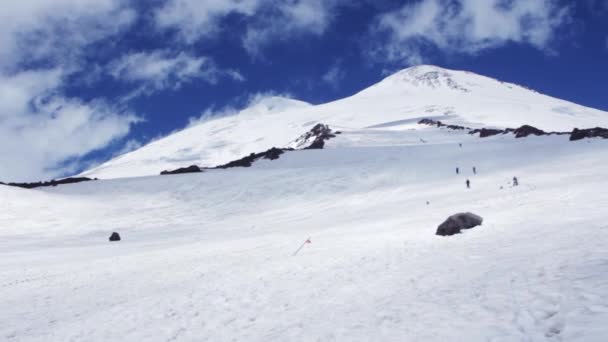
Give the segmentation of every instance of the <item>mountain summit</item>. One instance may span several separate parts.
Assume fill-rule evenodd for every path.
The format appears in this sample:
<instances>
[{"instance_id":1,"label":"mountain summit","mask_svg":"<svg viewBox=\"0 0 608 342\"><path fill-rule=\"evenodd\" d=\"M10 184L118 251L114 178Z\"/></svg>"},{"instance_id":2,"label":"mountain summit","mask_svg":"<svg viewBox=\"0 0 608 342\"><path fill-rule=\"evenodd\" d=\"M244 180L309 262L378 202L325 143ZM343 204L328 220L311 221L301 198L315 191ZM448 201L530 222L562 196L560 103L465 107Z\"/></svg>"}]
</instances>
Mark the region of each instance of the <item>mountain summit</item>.
<instances>
[{"instance_id":1,"label":"mountain summit","mask_svg":"<svg viewBox=\"0 0 608 342\"><path fill-rule=\"evenodd\" d=\"M429 118L452 124L476 128L489 127L502 128L529 125L548 131L570 131L574 128L586 128L598 126L608 127L608 113L544 95L517 85L497 80L470 72L451 70L429 65L422 65L402 70L350 97L321 105L312 105L300 101L273 96L255 98L248 107L239 112L215 118L211 117L183 130L151 143L137 150L118 157L82 174L91 177L107 178L154 175L163 170L174 169L193 164L204 166L221 165L249 154L266 150L272 147L286 147L297 138L317 124L322 123L346 133L346 138L366 131L367 136L383 131L421 130L425 128L416 124L420 119Z\"/></svg>"}]
</instances>

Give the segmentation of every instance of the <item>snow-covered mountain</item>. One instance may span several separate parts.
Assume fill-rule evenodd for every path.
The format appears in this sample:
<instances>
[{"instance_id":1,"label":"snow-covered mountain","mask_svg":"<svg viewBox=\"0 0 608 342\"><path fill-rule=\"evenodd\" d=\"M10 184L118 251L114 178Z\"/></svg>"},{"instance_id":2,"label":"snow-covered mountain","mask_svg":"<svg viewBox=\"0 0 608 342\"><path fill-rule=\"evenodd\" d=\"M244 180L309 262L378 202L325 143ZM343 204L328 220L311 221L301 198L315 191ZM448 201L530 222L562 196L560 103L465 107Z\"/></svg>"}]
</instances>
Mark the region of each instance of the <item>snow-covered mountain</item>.
<instances>
[{"instance_id":1,"label":"snow-covered mountain","mask_svg":"<svg viewBox=\"0 0 608 342\"><path fill-rule=\"evenodd\" d=\"M284 147L318 123L323 123L346 133L346 140L350 133L359 135L363 132L393 131L420 129L416 122L423 118L436 118L446 123L477 127L517 127L527 124L549 131L569 131L576 127L585 128L599 126L608 127L608 115L604 112L547 96L518 86L468 72L443 69L435 66L418 66L403 70L350 97L330 103L315 106L299 101L275 97L271 97L257 101L238 114L207 120L151 143L135 151L127 153L82 174L89 177L109 178L156 175L162 170L173 169L193 164L209 167L223 164L254 152L259 152L274 147Z\"/></svg>"},{"instance_id":2,"label":"snow-covered mountain","mask_svg":"<svg viewBox=\"0 0 608 342\"><path fill-rule=\"evenodd\" d=\"M205 121L107 163L87 173L102 180L29 190L0 185L0 340L25 342L60 341L469 341L605 341L608 334L608 213L608 138L571 141L564 135L534 136L518 139L509 134L480 138L467 132L416 123L424 117L472 127L533 125L546 130L569 130L574 127L607 126L608 114L552 98L477 75L425 66L400 72L350 98L319 106L278 98L268 98L235 115ZM261 159L248 168L211 169L201 173L113 179L104 178L158 174L160 170L194 164L215 165L275 146L307 147L312 138L303 134L320 122L343 132L328 140L326 149L288 151L275 160ZM472 212L483 217L483 225L451 237L435 236L438 224L457 212ZM112 231L121 234L121 242L107 241Z\"/></svg>"}]
</instances>

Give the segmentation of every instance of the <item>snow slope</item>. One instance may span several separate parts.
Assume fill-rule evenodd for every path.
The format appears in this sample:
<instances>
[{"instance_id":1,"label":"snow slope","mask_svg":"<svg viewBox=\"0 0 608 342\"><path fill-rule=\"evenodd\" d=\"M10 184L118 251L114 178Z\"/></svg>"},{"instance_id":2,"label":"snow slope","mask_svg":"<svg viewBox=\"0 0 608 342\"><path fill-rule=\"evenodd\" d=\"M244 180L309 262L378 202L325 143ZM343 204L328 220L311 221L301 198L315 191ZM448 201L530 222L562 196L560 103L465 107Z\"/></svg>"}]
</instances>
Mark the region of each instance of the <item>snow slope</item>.
<instances>
[{"instance_id":1,"label":"snow slope","mask_svg":"<svg viewBox=\"0 0 608 342\"><path fill-rule=\"evenodd\" d=\"M518 127L526 123L548 131L570 131L574 128L608 127L608 117L607 113L543 95L516 85L502 82L469 72L448 70L433 66L418 66L401 71L351 97L333 102L314 106L298 101L273 97L253 103L250 107L235 115L208 120L149 144L137 150L118 157L82 174L89 177L109 178L157 175L161 171L195 164L209 167L223 164L255 152L260 152L273 147L284 147L318 123L328 124L331 128L356 134L373 134L378 130L402 131L412 129L422 129L415 123L422 118L436 118L444 122L475 127Z\"/></svg>"},{"instance_id":2,"label":"snow slope","mask_svg":"<svg viewBox=\"0 0 608 342\"><path fill-rule=\"evenodd\" d=\"M200 174L130 178L90 182L31 191L0 186L0 339L7 341L514 341L605 341L608 334L608 215L604 209L608 204L608 140L569 141L562 136L515 139L504 136L479 139L457 132L428 128L414 131L364 130L337 138L332 149L289 152L276 161L262 161L249 168L210 171ZM437 224L457 211L471 211L483 216L485 225L445 239L434 235ZM124 240L113 244L106 241L112 231L119 231ZM293 253L309 236L312 240L295 257ZM519 176L520 187L509 186L512 176ZM464 181L471 178L473 189L465 190ZM453 171L457 165L464 171L458 176ZM469 172L473 165L479 170L476 176Z\"/></svg>"},{"instance_id":3,"label":"snow slope","mask_svg":"<svg viewBox=\"0 0 608 342\"><path fill-rule=\"evenodd\" d=\"M481 139L466 133L416 124L419 119L429 117L467 126L518 126L525 123L547 130L568 130L573 127L608 126L608 115L473 74L424 66L400 72L348 99L318 106L279 98L267 99L238 114L206 121L120 157L85 174L103 178L124 177L32 190L0 186L0 341L428 341L606 341L608 331L608 229L608 140L596 139L569 142L567 136L547 136L516 139L508 134ZM320 121L342 132L323 149L286 152L277 161L259 160L251 168L217 169L195 174L136 177L190 164L215 165L275 146L286 146ZM435 228L449 215L468 210L484 217L484 225L452 237L436 237ZM122 242L107 242L112 231L121 233ZM521 185L513 188L510 181L516 175ZM473 188L464 187L468 178ZM310 237L300 252L295 252Z\"/></svg>"}]
</instances>

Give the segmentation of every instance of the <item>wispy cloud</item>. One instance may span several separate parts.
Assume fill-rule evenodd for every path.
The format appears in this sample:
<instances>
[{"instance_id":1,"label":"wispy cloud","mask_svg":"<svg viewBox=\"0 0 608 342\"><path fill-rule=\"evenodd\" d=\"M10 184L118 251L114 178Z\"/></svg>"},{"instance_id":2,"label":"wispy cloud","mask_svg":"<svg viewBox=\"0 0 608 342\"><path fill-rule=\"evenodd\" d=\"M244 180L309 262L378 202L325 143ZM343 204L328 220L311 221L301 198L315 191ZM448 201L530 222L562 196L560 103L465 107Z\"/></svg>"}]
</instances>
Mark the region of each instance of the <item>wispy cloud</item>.
<instances>
[{"instance_id":1,"label":"wispy cloud","mask_svg":"<svg viewBox=\"0 0 608 342\"><path fill-rule=\"evenodd\" d=\"M139 52L126 55L110 63L108 71L116 80L139 84L139 87L125 98L129 99L143 94L149 95L157 91L168 89L177 90L185 84L198 79L214 84L222 77L229 78L241 82L246 79L240 72L231 69L225 70L218 68L211 58L200 56L196 56L183 52L175 54L165 50L149 52Z\"/></svg>"},{"instance_id":2,"label":"wispy cloud","mask_svg":"<svg viewBox=\"0 0 608 342\"><path fill-rule=\"evenodd\" d=\"M137 15L126 0L22 0L3 2L2 7L2 20L0 24L0 135L3 139L0 149L0 179L14 181L48 178L63 174L72 167L66 163L104 147L112 142L125 136L140 118L127 110L115 106L101 99L85 100L66 96L64 90L70 75L83 68L82 62L88 52L89 46L117 35L132 25Z\"/></svg>"},{"instance_id":3,"label":"wispy cloud","mask_svg":"<svg viewBox=\"0 0 608 342\"><path fill-rule=\"evenodd\" d=\"M309 105L304 102L294 100L292 95L288 93L264 92L257 93L241 96L235 99L229 104L221 107L211 106L204 111L197 117L190 117L188 126L196 125L211 120L228 116L236 115L242 112L275 112L283 110L287 107L300 105L303 106Z\"/></svg>"},{"instance_id":4,"label":"wispy cloud","mask_svg":"<svg viewBox=\"0 0 608 342\"><path fill-rule=\"evenodd\" d=\"M375 48L374 54L376 58L392 61L402 61L414 64L421 62L427 57L425 52L430 48L435 48L444 53L476 54L484 50L501 46L511 42L528 45L552 54L552 43L556 38L558 29L570 20L570 8L552 0L514 0L507 2L499 0L423 0L413 3L408 3L395 11L383 14L378 19L374 28L375 33L389 37Z\"/></svg>"},{"instance_id":5,"label":"wispy cloud","mask_svg":"<svg viewBox=\"0 0 608 342\"><path fill-rule=\"evenodd\" d=\"M334 88L337 88L345 76L345 72L342 68L341 63L337 62L332 65L322 77L323 82L327 83L328 84Z\"/></svg>"},{"instance_id":6,"label":"wispy cloud","mask_svg":"<svg viewBox=\"0 0 608 342\"><path fill-rule=\"evenodd\" d=\"M319 36L326 32L335 15L335 10L341 2L336 0L300 0L298 1L266 1L266 6L260 9L260 16L261 20L253 20L249 26L243 39L243 45L250 55L255 56L259 56L263 55L263 49L270 43L274 41L281 41L291 37L295 37L305 35Z\"/></svg>"},{"instance_id":7,"label":"wispy cloud","mask_svg":"<svg viewBox=\"0 0 608 342\"><path fill-rule=\"evenodd\" d=\"M145 83L149 90L158 90L167 88L174 89L179 89L183 84L198 78L203 79L211 83L215 83L217 76L216 68L208 58L204 57L196 57L182 52L174 55L166 51L155 51L151 52L140 52L127 55L113 62L109 66L109 72L115 79L130 82L140 82Z\"/></svg>"},{"instance_id":8,"label":"wispy cloud","mask_svg":"<svg viewBox=\"0 0 608 342\"><path fill-rule=\"evenodd\" d=\"M122 31L135 22L136 12L128 6L129 1L112 0L21 0L19 1L6 1L2 3L2 20L0 24L0 69L5 72L15 71L16 67L24 62L39 61L50 61L54 64L61 64L66 70L70 64L75 63L77 58L83 54L83 48L94 42L110 37Z\"/></svg>"},{"instance_id":9,"label":"wispy cloud","mask_svg":"<svg viewBox=\"0 0 608 342\"><path fill-rule=\"evenodd\" d=\"M22 181L54 177L63 174L63 163L69 159L81 157L110 143L125 136L129 131L131 125L140 121L139 117L103 101L84 102L80 100L66 97L57 90L61 85L64 75L60 69L21 72L12 76L0 76L0 134L3 138L3 142L0 146L0 179L12 181Z\"/></svg>"},{"instance_id":10,"label":"wispy cloud","mask_svg":"<svg viewBox=\"0 0 608 342\"><path fill-rule=\"evenodd\" d=\"M193 43L202 38L209 37L218 32L221 26L220 21L230 14L249 16L254 15L264 0L214 0L210 1L190 0L168 0L159 8L155 10L154 18L156 26L161 30L170 29L177 30L179 37L187 43Z\"/></svg>"},{"instance_id":11,"label":"wispy cloud","mask_svg":"<svg viewBox=\"0 0 608 342\"><path fill-rule=\"evenodd\" d=\"M162 30L171 29L175 30L182 41L188 44L192 44L202 39L215 38L224 28L222 24L224 19L231 15L235 15L247 18L246 29L242 37L243 47L253 56L260 56L264 47L275 40L279 41L296 36L305 34L320 35L326 31L335 15L334 11L339 4L348 2L344 0L235 0L213 1L183 0L168 0L163 6L155 11L155 24L157 28Z\"/></svg>"}]
</instances>

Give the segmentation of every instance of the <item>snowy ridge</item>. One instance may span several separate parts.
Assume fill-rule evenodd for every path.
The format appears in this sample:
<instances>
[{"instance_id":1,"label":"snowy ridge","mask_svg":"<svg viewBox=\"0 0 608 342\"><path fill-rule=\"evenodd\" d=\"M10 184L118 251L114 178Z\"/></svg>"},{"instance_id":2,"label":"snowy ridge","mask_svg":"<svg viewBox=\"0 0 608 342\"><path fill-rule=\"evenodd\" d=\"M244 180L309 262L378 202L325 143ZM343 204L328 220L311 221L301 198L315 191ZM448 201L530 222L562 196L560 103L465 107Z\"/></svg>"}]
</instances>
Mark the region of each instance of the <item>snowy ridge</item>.
<instances>
[{"instance_id":1,"label":"snowy ridge","mask_svg":"<svg viewBox=\"0 0 608 342\"><path fill-rule=\"evenodd\" d=\"M328 145L349 143L360 147L364 142L348 138L351 134L359 135L364 131L371 135L379 130L388 131L425 130L415 123L424 118L439 118L442 122L475 128L490 127L519 127L526 124L548 131L570 131L574 128L608 127L608 115L604 112L543 95L518 86L468 72L448 70L433 66L420 66L403 70L366 89L351 97L325 104L312 106L303 102L275 97L256 103L235 115L208 120L149 144L137 150L119 157L81 174L87 177L110 178L154 175L163 170L174 169L193 164L205 167L224 164L250 154L267 150L273 147L285 147L320 122L346 133Z\"/></svg>"}]
</instances>

